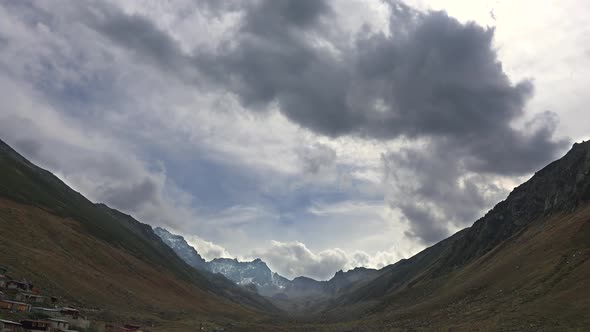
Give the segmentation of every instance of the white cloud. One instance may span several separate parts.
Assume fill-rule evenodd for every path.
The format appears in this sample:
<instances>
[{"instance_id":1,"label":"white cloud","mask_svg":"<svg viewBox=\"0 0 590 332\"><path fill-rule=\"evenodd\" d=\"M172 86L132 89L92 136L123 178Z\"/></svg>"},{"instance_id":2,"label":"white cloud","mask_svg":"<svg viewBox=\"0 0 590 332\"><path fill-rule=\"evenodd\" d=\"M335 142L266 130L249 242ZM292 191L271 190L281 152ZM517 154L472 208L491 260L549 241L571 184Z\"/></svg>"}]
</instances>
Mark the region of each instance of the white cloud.
<instances>
[{"instance_id":1,"label":"white cloud","mask_svg":"<svg viewBox=\"0 0 590 332\"><path fill-rule=\"evenodd\" d=\"M219 245L209 241L207 241L194 235L184 237L188 244L195 248L200 255L206 260L209 261L215 258L230 258L234 257L223 247Z\"/></svg>"},{"instance_id":2,"label":"white cloud","mask_svg":"<svg viewBox=\"0 0 590 332\"><path fill-rule=\"evenodd\" d=\"M371 255L363 251L357 251L350 253L338 248L327 249L318 252L314 252L301 242L295 241L289 242L271 241L270 246L264 250L254 251L249 258L260 258L268 264L271 269L288 278L292 278L300 276L306 276L314 278L318 280L326 280L331 278L337 270L342 270L346 271L361 266L372 268L381 268L397 261L403 257L393 248L389 251L380 251Z\"/></svg>"},{"instance_id":3,"label":"white cloud","mask_svg":"<svg viewBox=\"0 0 590 332\"><path fill-rule=\"evenodd\" d=\"M292 278L303 275L322 280L328 279L337 271L343 268L348 264L348 258L345 252L339 249L331 249L315 253L310 250L301 242L287 242L271 241L271 246L263 251L253 253L253 256L259 257L268 264L271 269L288 278Z\"/></svg>"}]
</instances>

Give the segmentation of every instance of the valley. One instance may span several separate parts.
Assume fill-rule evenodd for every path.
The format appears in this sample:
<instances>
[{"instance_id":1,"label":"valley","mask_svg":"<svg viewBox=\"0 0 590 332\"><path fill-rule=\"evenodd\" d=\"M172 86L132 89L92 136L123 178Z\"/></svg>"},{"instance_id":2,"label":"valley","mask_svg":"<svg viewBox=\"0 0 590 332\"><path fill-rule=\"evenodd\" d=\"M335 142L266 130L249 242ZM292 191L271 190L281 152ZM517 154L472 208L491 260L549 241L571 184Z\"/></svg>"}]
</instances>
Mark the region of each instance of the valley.
<instances>
[{"instance_id":1,"label":"valley","mask_svg":"<svg viewBox=\"0 0 590 332\"><path fill-rule=\"evenodd\" d=\"M4 143L0 150L0 265L7 267L14 279L27 278L46 294L57 297L66 305L81 308L94 308L90 316L97 321L113 323L133 322L151 331L187 331L197 325L228 330L259 331L303 331L510 330L581 330L590 323L586 310L590 303L586 290L590 274L590 142L575 145L566 156L539 171L473 225L409 258L379 270L360 268L338 272L327 282L301 277L290 280L275 273L259 258L246 263L231 259L204 260L184 239L161 228L155 229L105 205L91 203L48 172L34 166Z\"/></svg>"}]
</instances>

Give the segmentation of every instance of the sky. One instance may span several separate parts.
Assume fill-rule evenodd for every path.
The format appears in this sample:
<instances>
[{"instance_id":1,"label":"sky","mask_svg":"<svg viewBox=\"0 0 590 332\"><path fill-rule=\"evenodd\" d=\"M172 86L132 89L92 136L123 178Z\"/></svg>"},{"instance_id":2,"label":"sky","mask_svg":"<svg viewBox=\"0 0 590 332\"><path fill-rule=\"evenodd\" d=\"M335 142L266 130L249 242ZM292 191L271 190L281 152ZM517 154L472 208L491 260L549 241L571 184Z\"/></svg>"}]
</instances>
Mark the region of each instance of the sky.
<instances>
[{"instance_id":1,"label":"sky","mask_svg":"<svg viewBox=\"0 0 590 332\"><path fill-rule=\"evenodd\" d=\"M95 202L103 202L153 226L161 226L184 236L205 258L234 257L245 260L261 257L271 269L289 278L301 275L328 280L336 271L361 266L379 268L412 255L472 223L537 170L564 154L573 142L588 139L590 67L590 2L583 0L539 1L411 0L256 0L0 1L0 138Z\"/></svg>"}]
</instances>

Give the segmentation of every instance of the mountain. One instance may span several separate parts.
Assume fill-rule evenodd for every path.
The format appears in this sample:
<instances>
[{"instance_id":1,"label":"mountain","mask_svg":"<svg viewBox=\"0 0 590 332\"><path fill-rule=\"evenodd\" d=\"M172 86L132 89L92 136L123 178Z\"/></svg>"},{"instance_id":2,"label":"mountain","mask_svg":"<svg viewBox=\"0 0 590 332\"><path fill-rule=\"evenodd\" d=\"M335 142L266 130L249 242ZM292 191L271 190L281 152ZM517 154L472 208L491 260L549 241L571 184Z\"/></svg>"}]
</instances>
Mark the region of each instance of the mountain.
<instances>
[{"instance_id":1,"label":"mountain","mask_svg":"<svg viewBox=\"0 0 590 332\"><path fill-rule=\"evenodd\" d=\"M362 281L368 281L380 274L376 269L358 268L346 272L338 271L333 278L327 281L318 281L303 276L290 280L272 271L260 258L249 262L226 258L216 258L208 262L203 259L193 246L188 244L182 236L174 234L163 228L157 227L154 231L172 250L188 264L200 270L220 274L237 284L241 286L253 286L259 294L276 299L280 301L305 298L307 302L321 300L337 294L340 290Z\"/></svg>"},{"instance_id":2,"label":"mountain","mask_svg":"<svg viewBox=\"0 0 590 332\"><path fill-rule=\"evenodd\" d=\"M204 271L209 271L207 263L193 247L189 245L186 241L182 236L173 234L165 229L160 227L156 227L153 232L160 237L164 243L168 246L184 261L191 266L199 270Z\"/></svg>"},{"instance_id":3,"label":"mountain","mask_svg":"<svg viewBox=\"0 0 590 332\"><path fill-rule=\"evenodd\" d=\"M250 262L241 262L236 259L216 258L208 262L202 258L195 248L188 244L182 236L174 234L163 228L157 227L154 231L162 240L168 246L180 257L188 264L202 271L210 272L216 274L220 274L232 281L236 284L242 286L254 286L257 292L265 296L272 296L282 291L290 281L274 272L260 259L256 259Z\"/></svg>"},{"instance_id":4,"label":"mountain","mask_svg":"<svg viewBox=\"0 0 590 332\"><path fill-rule=\"evenodd\" d=\"M208 263L210 270L215 273L220 273L229 279L240 285L246 285L250 284L254 285L260 294L266 296L271 296L282 291L289 284L289 280L271 271L269 267L261 259L256 259L250 262L241 262L236 259L220 258L216 258Z\"/></svg>"},{"instance_id":5,"label":"mountain","mask_svg":"<svg viewBox=\"0 0 590 332\"><path fill-rule=\"evenodd\" d=\"M246 262L228 259L216 259L203 265L203 258L181 238L162 230L157 230L103 204L94 204L47 171L36 167L0 140L0 265L8 267L10 277L30 280L44 294L58 296L60 302L84 308L100 308L89 312L99 318L110 321L133 321L160 326L161 331L194 331L197 322L204 320L232 322L228 330L282 331L369 331L380 330L403 331L560 331L565 330L584 331L590 326L588 284L590 277L590 142L576 144L565 156L542 169L471 226L413 256L379 270L360 268L338 272L329 281L318 281L304 277L288 280L276 274L261 260ZM288 316L278 315L277 306L289 312ZM248 284L269 297L260 296ZM180 328L169 328L169 324L182 324Z\"/></svg>"},{"instance_id":6,"label":"mountain","mask_svg":"<svg viewBox=\"0 0 590 332\"><path fill-rule=\"evenodd\" d=\"M46 294L57 296L67 303L80 306L101 308L101 315L116 318L132 317L136 320L166 321L190 314L194 317L220 317L244 320L257 319L277 310L269 301L255 293L237 286L228 280L217 275L201 273L187 264L154 233L151 227L103 204L94 204L47 171L35 166L0 140L0 265L7 266L12 277L30 280Z\"/></svg>"},{"instance_id":7,"label":"mountain","mask_svg":"<svg viewBox=\"0 0 590 332\"><path fill-rule=\"evenodd\" d=\"M322 319L352 319L377 320L392 328L415 329L502 330L574 329L590 326L590 318L584 310L590 303L585 286L590 276L590 142L577 144L561 159L552 163L535 174L531 179L514 189L507 198L469 227L409 258L382 269L381 275L358 288L348 290L332 301L322 314Z\"/></svg>"}]
</instances>

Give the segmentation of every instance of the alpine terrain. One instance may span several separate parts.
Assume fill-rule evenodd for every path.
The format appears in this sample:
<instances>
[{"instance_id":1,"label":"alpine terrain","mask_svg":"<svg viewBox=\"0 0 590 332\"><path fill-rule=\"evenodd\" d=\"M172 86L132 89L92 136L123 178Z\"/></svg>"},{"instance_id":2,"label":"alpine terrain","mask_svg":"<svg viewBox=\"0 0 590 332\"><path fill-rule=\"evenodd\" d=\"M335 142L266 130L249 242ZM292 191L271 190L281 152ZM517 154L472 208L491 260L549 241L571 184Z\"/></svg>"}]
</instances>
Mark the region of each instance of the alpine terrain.
<instances>
[{"instance_id":1,"label":"alpine terrain","mask_svg":"<svg viewBox=\"0 0 590 332\"><path fill-rule=\"evenodd\" d=\"M64 305L77 307L95 322L105 324L129 322L151 326L150 330L187 331L197 323L216 328L231 326L244 330L366 331L447 330L583 330L590 325L588 286L590 272L590 141L577 144L562 158L540 170L471 226L409 258L377 270L362 268L338 272L328 281L317 281L303 276L290 280L274 272L260 258L246 263L224 257L207 261L181 237L161 228L155 229L103 204L92 203L47 171L35 166L3 142L0 146L0 264L12 280L27 280L37 292L51 296Z\"/></svg>"}]
</instances>

